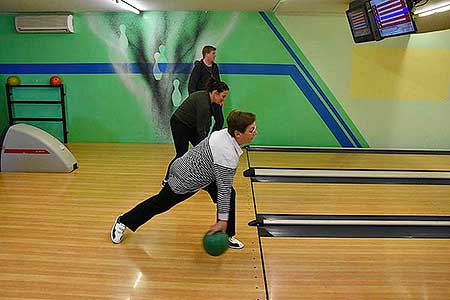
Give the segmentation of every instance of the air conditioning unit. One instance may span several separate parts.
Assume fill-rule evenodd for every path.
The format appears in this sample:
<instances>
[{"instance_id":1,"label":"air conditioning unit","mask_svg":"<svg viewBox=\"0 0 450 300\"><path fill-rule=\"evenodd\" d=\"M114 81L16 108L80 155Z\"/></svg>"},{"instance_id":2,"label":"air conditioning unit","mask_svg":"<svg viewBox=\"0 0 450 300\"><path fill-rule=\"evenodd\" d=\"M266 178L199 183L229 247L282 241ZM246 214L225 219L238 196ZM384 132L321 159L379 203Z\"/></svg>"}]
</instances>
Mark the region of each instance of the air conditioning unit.
<instances>
[{"instance_id":1,"label":"air conditioning unit","mask_svg":"<svg viewBox=\"0 0 450 300\"><path fill-rule=\"evenodd\" d=\"M67 14L49 14L47 15L17 15L15 18L15 23L16 31L22 33L34 33L38 32L43 33L74 33L73 20L73 15Z\"/></svg>"}]
</instances>

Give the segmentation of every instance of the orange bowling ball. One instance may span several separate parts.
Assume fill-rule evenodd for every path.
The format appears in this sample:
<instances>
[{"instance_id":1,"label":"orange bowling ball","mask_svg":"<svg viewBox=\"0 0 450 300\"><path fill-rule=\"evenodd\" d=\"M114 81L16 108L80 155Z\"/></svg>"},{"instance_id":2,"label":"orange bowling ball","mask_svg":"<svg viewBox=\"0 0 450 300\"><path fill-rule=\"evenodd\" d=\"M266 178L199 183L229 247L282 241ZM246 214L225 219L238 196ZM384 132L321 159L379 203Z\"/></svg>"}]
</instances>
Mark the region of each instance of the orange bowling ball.
<instances>
[{"instance_id":1,"label":"orange bowling ball","mask_svg":"<svg viewBox=\"0 0 450 300\"><path fill-rule=\"evenodd\" d=\"M62 82L60 77L58 76L52 76L50 79L50 85L55 86L60 86Z\"/></svg>"}]
</instances>

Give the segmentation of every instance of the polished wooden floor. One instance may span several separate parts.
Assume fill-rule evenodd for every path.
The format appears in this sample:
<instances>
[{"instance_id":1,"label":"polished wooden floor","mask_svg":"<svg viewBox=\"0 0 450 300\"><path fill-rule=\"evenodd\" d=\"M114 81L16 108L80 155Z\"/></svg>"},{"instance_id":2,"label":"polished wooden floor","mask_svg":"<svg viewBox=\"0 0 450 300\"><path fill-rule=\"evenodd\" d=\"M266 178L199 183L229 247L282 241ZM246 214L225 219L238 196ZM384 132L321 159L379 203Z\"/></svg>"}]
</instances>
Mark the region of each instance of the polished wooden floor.
<instances>
[{"instance_id":1,"label":"polished wooden floor","mask_svg":"<svg viewBox=\"0 0 450 300\"><path fill-rule=\"evenodd\" d=\"M450 244L449 240L391 239L373 239L281 238L262 238L262 243L269 287L270 299L296 300L301 299L313 300L320 299L346 300L353 299L380 299L387 300L410 299L450 299Z\"/></svg>"},{"instance_id":2,"label":"polished wooden floor","mask_svg":"<svg viewBox=\"0 0 450 300\"><path fill-rule=\"evenodd\" d=\"M68 144L81 168L69 174L19 173L0 173L0 287L0 299L118 299L122 300L155 299L265 299L267 293L270 300L300 299L450 299L450 240L386 239L355 239L261 238L261 248L256 229L246 224L256 216L249 180L241 175L247 164L244 156L234 182L237 193L237 235L246 245L243 250L230 250L220 257L209 257L201 247L202 236L215 219L215 208L206 193L202 192L168 212L151 220L135 233L128 233L122 244L114 246L108 238L114 217L159 191L161 179L173 154L173 145L123 144ZM362 214L401 214L450 215L450 190L445 186L411 186L288 184L255 184L256 210L260 213ZM292 155L261 154L254 166L328 166L338 163L339 167L354 166L358 168L384 165L388 169L399 167L406 169L450 169L450 162L443 157L412 160L408 167L408 156L399 160L388 157L377 165L374 161L365 162L356 155L354 163L349 156L338 158L310 157L297 159Z\"/></svg>"},{"instance_id":3,"label":"polished wooden floor","mask_svg":"<svg viewBox=\"0 0 450 300\"><path fill-rule=\"evenodd\" d=\"M258 214L320 214L331 215L335 214L342 215L406 215L439 216L450 216L450 185L404 185L382 184L336 184L290 183L254 183L254 190Z\"/></svg>"},{"instance_id":4,"label":"polished wooden floor","mask_svg":"<svg viewBox=\"0 0 450 300\"><path fill-rule=\"evenodd\" d=\"M261 241L269 299L293 300L298 299L316 300L321 299L441 299L450 299L450 239L408 239L314 238L278 238L262 237ZM405 215L450 216L450 186L423 185L356 184L293 183L253 183L256 211L261 214L310 214L333 215ZM285 167L355 169L428 170L450 170L450 156L378 154L249 152L250 163L251 167Z\"/></svg>"},{"instance_id":5,"label":"polished wooden floor","mask_svg":"<svg viewBox=\"0 0 450 300\"><path fill-rule=\"evenodd\" d=\"M325 153L303 152L251 152L250 150L249 155L252 166L264 167L287 168L326 168L349 169L369 169L402 170L419 170L450 171L450 155L423 155L411 154L407 155L401 154L386 154L364 153Z\"/></svg>"},{"instance_id":6,"label":"polished wooden floor","mask_svg":"<svg viewBox=\"0 0 450 300\"><path fill-rule=\"evenodd\" d=\"M215 221L215 208L206 193L202 192L167 213L153 219L136 232L128 235L121 245L112 244L109 237L110 228L115 217L160 190L160 182L173 153L173 145L89 144L68 144L78 161L81 168L70 174L0 173L0 254L0 299L115 299L119 300L154 299L264 299L265 294L257 235L255 229L245 225L254 216L252 200L246 180L237 180L236 185L238 192L238 236L247 245L242 251L230 250L220 257L211 257L204 252L201 245L203 235Z\"/></svg>"}]
</instances>

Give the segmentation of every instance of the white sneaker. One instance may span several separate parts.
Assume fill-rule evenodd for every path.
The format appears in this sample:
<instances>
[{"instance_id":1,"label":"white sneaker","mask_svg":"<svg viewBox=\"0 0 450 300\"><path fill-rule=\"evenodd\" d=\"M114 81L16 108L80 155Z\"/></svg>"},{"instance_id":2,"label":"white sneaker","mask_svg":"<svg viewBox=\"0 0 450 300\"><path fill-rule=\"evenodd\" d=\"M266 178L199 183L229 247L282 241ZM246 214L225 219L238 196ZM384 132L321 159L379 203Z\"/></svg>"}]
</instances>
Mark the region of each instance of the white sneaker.
<instances>
[{"instance_id":1,"label":"white sneaker","mask_svg":"<svg viewBox=\"0 0 450 300\"><path fill-rule=\"evenodd\" d=\"M167 184L168 180L169 179L164 179L161 183L161 188L165 188L163 187Z\"/></svg>"},{"instance_id":2,"label":"white sneaker","mask_svg":"<svg viewBox=\"0 0 450 300\"><path fill-rule=\"evenodd\" d=\"M116 219L114 224L111 230L111 241L116 244L117 244L121 243L125 231L127 227L122 223L120 221L120 217L123 215L119 215Z\"/></svg>"},{"instance_id":3,"label":"white sneaker","mask_svg":"<svg viewBox=\"0 0 450 300\"><path fill-rule=\"evenodd\" d=\"M236 249L241 249L245 246L244 245L241 241L237 240L234 236L228 238L228 244L229 248Z\"/></svg>"}]
</instances>

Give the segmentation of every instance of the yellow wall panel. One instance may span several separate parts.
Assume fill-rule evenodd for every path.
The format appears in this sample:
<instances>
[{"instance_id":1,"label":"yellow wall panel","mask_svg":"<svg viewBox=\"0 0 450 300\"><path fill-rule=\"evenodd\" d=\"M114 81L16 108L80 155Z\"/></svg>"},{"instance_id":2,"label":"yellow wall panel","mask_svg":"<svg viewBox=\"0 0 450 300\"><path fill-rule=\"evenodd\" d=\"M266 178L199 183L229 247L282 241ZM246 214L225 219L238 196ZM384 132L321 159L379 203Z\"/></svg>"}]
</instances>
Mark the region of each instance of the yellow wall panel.
<instances>
[{"instance_id":1,"label":"yellow wall panel","mask_svg":"<svg viewBox=\"0 0 450 300\"><path fill-rule=\"evenodd\" d=\"M356 47L352 48L352 59L349 93L352 98L367 99L421 100L436 100L440 101L449 100L450 72L450 51L433 49L402 48Z\"/></svg>"}]
</instances>

